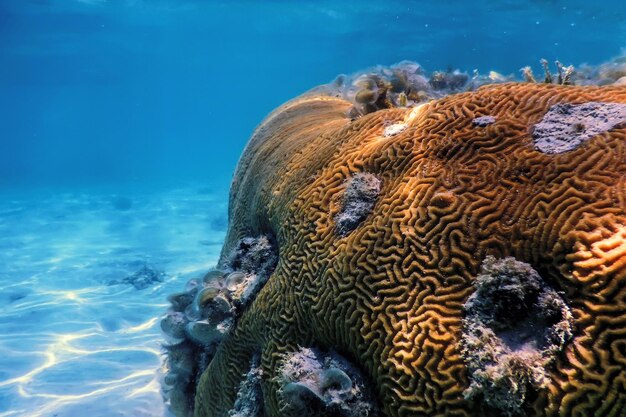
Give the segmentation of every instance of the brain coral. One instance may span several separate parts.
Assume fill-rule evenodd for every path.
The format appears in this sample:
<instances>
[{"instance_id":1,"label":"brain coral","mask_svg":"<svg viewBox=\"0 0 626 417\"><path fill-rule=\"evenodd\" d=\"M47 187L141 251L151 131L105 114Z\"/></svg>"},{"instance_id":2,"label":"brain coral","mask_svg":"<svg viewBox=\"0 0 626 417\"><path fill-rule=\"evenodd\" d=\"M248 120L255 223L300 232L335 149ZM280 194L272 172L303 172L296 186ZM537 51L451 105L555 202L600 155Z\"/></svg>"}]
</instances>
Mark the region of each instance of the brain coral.
<instances>
[{"instance_id":1,"label":"brain coral","mask_svg":"<svg viewBox=\"0 0 626 417\"><path fill-rule=\"evenodd\" d=\"M241 240L267 235L276 247L279 259L266 282L240 315L197 382L194 415L201 417L233 415L234 403L249 391L249 374L260 366L256 380L260 388L258 415L279 416L285 407L281 370L303 347L340 356L354 365L371 386L380 415L438 417L485 416L622 417L626 415L626 131L623 117L566 152L543 152L536 147L534 129L555 104L626 104L626 87L585 87L513 83L482 87L476 91L452 95L417 107L382 109L351 121L347 116L351 103L329 95L309 94L289 102L270 115L254 133L240 161L230 195L230 223L220 265L227 270L233 251L241 251ZM506 370L507 383L527 385L505 406L498 406L507 391L496 388L482 392L477 387L495 383L486 369L477 370L486 359L467 357L468 336L464 324L478 322L465 316L477 312L477 283L524 282L526 272L533 280L523 288L501 286L489 291L492 300L505 300L483 321L509 357L522 358L546 351L552 356L532 362L540 371L516 360L517 368ZM496 260L507 258L515 279L491 278L483 271L499 275ZM338 228L337 222L350 207L359 207L349 228ZM544 315L527 312L550 304ZM357 195L367 196L364 204L354 204ZM488 116L489 123L474 123L474 119ZM543 337L556 341L546 349ZM348 374L340 383L351 387ZM592 127L575 125L576 132Z\"/></svg>"}]
</instances>

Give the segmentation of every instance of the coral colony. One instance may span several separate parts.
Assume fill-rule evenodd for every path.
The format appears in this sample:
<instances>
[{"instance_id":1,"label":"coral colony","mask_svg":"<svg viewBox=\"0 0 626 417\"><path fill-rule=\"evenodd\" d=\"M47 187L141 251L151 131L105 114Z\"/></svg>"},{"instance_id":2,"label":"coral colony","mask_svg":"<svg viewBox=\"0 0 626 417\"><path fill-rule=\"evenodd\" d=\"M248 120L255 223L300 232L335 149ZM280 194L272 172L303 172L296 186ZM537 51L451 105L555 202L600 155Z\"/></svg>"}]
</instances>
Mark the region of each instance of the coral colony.
<instances>
[{"instance_id":1,"label":"coral colony","mask_svg":"<svg viewBox=\"0 0 626 417\"><path fill-rule=\"evenodd\" d=\"M160 324L168 339L162 390L174 415L205 417L352 416L497 417L626 416L626 317L626 87L626 65L618 61L595 68L583 67L575 71L557 62L554 74L543 60L543 82L538 82L530 67L522 69L523 82L496 73L471 75L458 71L428 72L411 61L339 78L281 106L256 129L240 161L232 183L228 232L218 267L169 297L170 307Z\"/></svg>"}]
</instances>

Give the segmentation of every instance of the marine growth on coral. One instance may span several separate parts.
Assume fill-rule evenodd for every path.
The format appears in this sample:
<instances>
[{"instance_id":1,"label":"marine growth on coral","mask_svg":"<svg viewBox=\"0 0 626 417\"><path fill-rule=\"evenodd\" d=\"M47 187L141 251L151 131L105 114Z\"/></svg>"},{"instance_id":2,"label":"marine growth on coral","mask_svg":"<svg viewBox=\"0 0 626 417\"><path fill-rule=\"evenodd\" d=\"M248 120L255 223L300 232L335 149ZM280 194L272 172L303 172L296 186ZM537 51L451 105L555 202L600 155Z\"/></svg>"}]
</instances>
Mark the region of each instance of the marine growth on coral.
<instances>
[{"instance_id":1,"label":"marine growth on coral","mask_svg":"<svg viewBox=\"0 0 626 417\"><path fill-rule=\"evenodd\" d=\"M228 232L218 268L170 298L171 306L161 325L168 338L164 393L176 415L203 417L361 415L396 417L624 417L626 408L626 129L623 122L626 88L618 86L575 86L564 83L504 83L466 89L477 77L464 77L457 73L427 74L418 65L406 62L395 68L381 68L373 75L347 77L290 101L269 115L255 131L239 163L231 188Z\"/></svg>"},{"instance_id":2,"label":"marine growth on coral","mask_svg":"<svg viewBox=\"0 0 626 417\"><path fill-rule=\"evenodd\" d=\"M219 269L211 270L200 280L191 280L186 286L184 291L167 297L171 305L161 322L161 328L168 340L165 346L166 353L165 370L162 386L164 397L174 414L180 417L192 415L197 381L214 356L217 347L231 331L246 305L253 299L272 272L277 260L274 246L266 235L255 237L247 237L238 241L231 252L224 256ZM246 415L250 407L240 403L230 411L236 416ZM256 391L246 385L245 396L253 396ZM248 371L254 374L259 365Z\"/></svg>"},{"instance_id":3,"label":"marine growth on coral","mask_svg":"<svg viewBox=\"0 0 626 417\"><path fill-rule=\"evenodd\" d=\"M460 344L461 354L468 365L470 385L465 394L467 398L477 397L487 406L501 411L506 416L524 415L524 407L532 395L547 385L549 366L571 338L573 329L572 324L573 319L570 309L561 296L542 279L538 272L528 264L517 261L511 257L498 260L489 255L481 264L481 273L475 280L476 292L469 297L465 304L465 315Z\"/></svg>"},{"instance_id":4,"label":"marine growth on coral","mask_svg":"<svg viewBox=\"0 0 626 417\"><path fill-rule=\"evenodd\" d=\"M379 415L376 403L372 396L371 387L356 368L345 359L335 353L325 354L315 349L307 348L300 348L294 352L284 354L276 377L279 385L279 393L281 405L281 416L288 417L318 416L351 417L375 417Z\"/></svg>"},{"instance_id":5,"label":"marine growth on coral","mask_svg":"<svg viewBox=\"0 0 626 417\"><path fill-rule=\"evenodd\" d=\"M552 106L539 123L534 126L533 133L536 148L542 152L551 153L559 153L571 151L593 137L606 132L618 126L626 126L626 104L599 102L588 102L579 104L561 103Z\"/></svg>"}]
</instances>

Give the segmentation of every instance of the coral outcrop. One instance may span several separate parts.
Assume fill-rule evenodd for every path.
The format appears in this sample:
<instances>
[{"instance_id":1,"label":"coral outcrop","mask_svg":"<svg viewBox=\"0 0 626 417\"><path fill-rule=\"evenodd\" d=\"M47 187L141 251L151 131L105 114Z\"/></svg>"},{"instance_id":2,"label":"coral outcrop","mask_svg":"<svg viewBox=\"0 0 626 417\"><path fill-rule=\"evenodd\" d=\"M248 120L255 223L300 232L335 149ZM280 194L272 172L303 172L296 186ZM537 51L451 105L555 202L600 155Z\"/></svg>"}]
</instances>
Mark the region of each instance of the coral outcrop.
<instances>
[{"instance_id":1,"label":"coral outcrop","mask_svg":"<svg viewBox=\"0 0 626 417\"><path fill-rule=\"evenodd\" d=\"M572 317L570 309L559 294L551 288L531 266L509 257L498 261L492 256L487 256L475 281L476 291L466 302L461 341L461 354L468 365L471 383L466 393L467 398L479 397L487 406L501 411L506 416L524 415L523 408L530 394L545 387L549 380L548 367L572 337Z\"/></svg>"},{"instance_id":2,"label":"coral outcrop","mask_svg":"<svg viewBox=\"0 0 626 417\"><path fill-rule=\"evenodd\" d=\"M247 237L236 242L232 250L222 260L220 268L208 272L201 280L193 279L187 283L185 291L171 295L168 299L170 307L161 321L161 328L168 341L166 348L165 373L161 384L164 398L176 416L181 417L192 415L196 388L199 378L212 359L218 346L232 330L237 320L249 302L255 297L274 270L277 260L276 247L267 236L261 235L256 237ZM251 410L261 409L260 405L251 403L249 398L259 398L260 394L253 382L242 385L244 399L237 402L231 412L233 416L244 416L252 417ZM260 370L256 364L248 373L248 379L260 376Z\"/></svg>"},{"instance_id":3,"label":"coral outcrop","mask_svg":"<svg viewBox=\"0 0 626 417\"><path fill-rule=\"evenodd\" d=\"M277 378L282 407L280 416L287 417L315 416L324 417L378 417L378 411L376 403L371 392L371 387L356 368L343 358L335 353L325 354L314 349L302 348L294 352L285 354L279 368Z\"/></svg>"},{"instance_id":4,"label":"coral outcrop","mask_svg":"<svg viewBox=\"0 0 626 417\"><path fill-rule=\"evenodd\" d=\"M559 152L545 152L537 145L543 124L590 105L612 110L626 104L626 89L618 86L596 87L530 83L504 83L453 95L411 107L395 107L378 100L384 87L365 82L359 87L379 95L358 99L377 108L353 118L354 101L317 91L291 101L272 113L255 131L239 163L231 188L228 231L217 276L195 284L171 299L172 307L163 325L173 338L168 355L171 404L182 409L193 399L195 417L253 415L277 417L294 408L304 417L312 407L334 416L330 405L338 397L362 400L383 417L519 417L623 417L626 412L626 128L615 120L598 128L594 117L584 139ZM190 335L189 323L205 321L214 327L231 318L218 343L205 344ZM348 395L351 386L367 385L372 395ZM410 74L429 91L440 86L417 78L416 70ZM404 99L390 87L385 94L390 101ZM305 362L311 366L302 372L296 365Z\"/></svg>"}]
</instances>

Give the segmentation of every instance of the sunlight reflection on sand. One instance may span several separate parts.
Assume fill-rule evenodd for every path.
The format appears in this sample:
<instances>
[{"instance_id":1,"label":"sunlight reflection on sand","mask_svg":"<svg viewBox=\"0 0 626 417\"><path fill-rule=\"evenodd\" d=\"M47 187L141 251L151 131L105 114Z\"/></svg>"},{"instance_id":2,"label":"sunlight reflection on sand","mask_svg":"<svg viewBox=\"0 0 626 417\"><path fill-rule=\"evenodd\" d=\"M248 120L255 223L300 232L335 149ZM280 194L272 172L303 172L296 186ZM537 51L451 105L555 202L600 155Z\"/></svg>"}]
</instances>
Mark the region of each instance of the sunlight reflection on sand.
<instances>
[{"instance_id":1,"label":"sunlight reflection on sand","mask_svg":"<svg viewBox=\"0 0 626 417\"><path fill-rule=\"evenodd\" d=\"M200 275L216 262L224 232L215 226L226 213L226 202L191 188L134 196L132 210L118 211L110 204L111 196L104 194L58 194L50 196L35 195L0 199L0 284L3 289L0 299L0 417L19 416L108 416L152 417L168 415L162 402L158 380L162 357L159 318L167 306L166 295L179 289L187 279ZM128 284L108 285L136 272L144 264L166 272L166 279L140 291Z\"/></svg>"}]
</instances>

